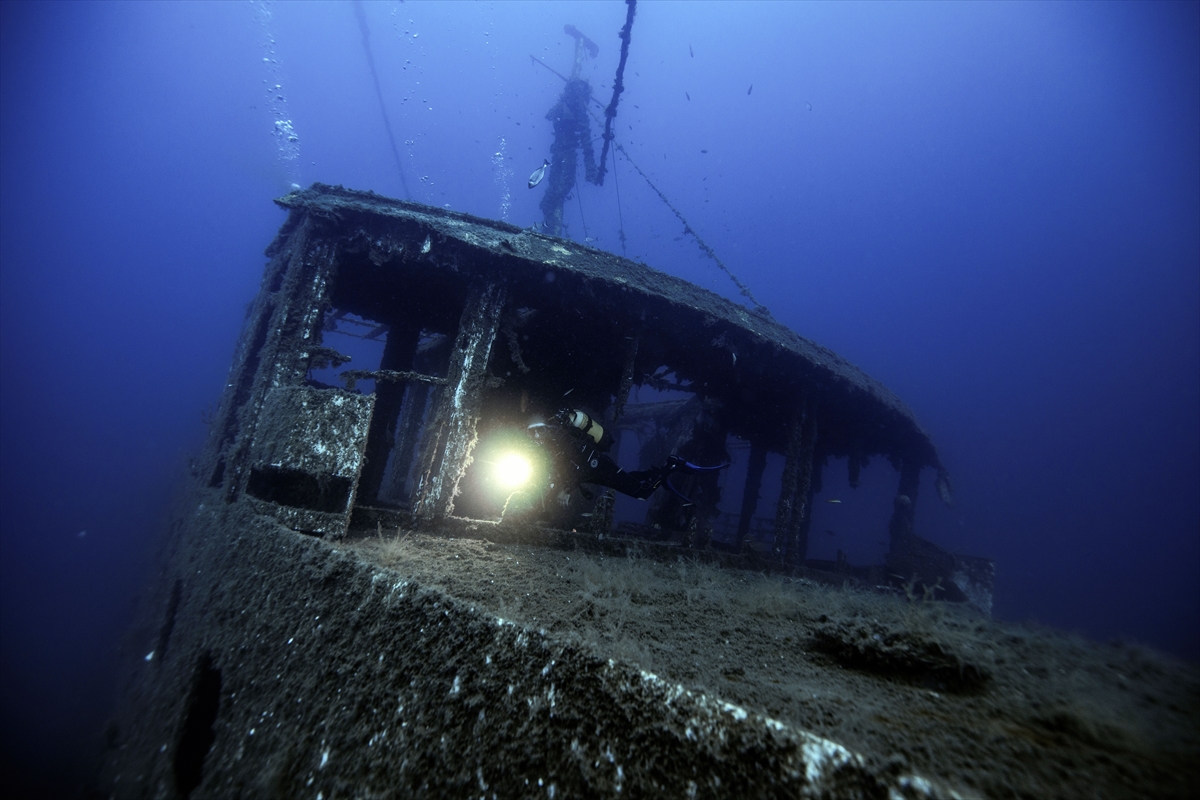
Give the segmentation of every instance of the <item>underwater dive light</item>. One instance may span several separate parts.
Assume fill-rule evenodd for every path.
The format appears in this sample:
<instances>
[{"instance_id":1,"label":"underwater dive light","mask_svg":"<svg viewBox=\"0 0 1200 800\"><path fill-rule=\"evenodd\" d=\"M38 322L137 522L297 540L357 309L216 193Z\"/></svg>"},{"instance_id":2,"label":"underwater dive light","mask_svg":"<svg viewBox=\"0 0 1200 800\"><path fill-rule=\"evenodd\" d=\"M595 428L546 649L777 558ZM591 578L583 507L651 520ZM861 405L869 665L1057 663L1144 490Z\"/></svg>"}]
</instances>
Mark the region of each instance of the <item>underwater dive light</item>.
<instances>
[{"instance_id":1,"label":"underwater dive light","mask_svg":"<svg viewBox=\"0 0 1200 800\"><path fill-rule=\"evenodd\" d=\"M530 479L533 469L530 460L522 454L515 452L509 452L493 463L493 473L496 480L504 487L510 489L516 489L526 484Z\"/></svg>"}]
</instances>

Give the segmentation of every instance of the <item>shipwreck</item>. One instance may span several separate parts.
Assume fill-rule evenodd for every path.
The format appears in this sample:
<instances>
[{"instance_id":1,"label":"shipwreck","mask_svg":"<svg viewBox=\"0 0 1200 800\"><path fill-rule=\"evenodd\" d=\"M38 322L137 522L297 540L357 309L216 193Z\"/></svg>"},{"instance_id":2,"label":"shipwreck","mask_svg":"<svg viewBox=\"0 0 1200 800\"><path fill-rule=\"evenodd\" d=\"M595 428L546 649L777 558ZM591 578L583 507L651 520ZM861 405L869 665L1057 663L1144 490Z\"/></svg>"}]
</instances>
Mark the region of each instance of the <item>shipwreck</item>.
<instances>
[{"instance_id":1,"label":"shipwreck","mask_svg":"<svg viewBox=\"0 0 1200 800\"><path fill-rule=\"evenodd\" d=\"M951 503L949 477L930 438L897 396L835 353L793 333L770 318L669 275L612 254L495 221L318 184L278 200L291 214L268 252L271 260L244 332L199 470L228 503L243 501L297 531L337 539L357 527L464 529L475 522L502 523L500 505L481 496L482 468L476 450L493 433L523 428L531 410L568 402L585 408L646 449L720 461L731 445L749 451L739 508L721 509L719 486L696 486L697 502L688 504L664 492L642 522L620 526L630 537L669 538L674 527L684 545L752 556L775 568L805 567L812 500L828 462L845 458L853 488L867 459L881 455L899 475L896 506L886 525L891 543L887 572L856 571L860 577L886 582L887 575L943 581L942 598L990 607L989 561L947 555L912 533L921 474L931 474L940 500ZM613 532L612 495L608 490L559 526L601 535ZM352 338L378 342L378 364L360 366L335 346ZM762 486L769 453L785 458L779 486ZM631 392L642 386L662 400L631 404ZM332 373L340 387L313 378L331 367L353 367ZM764 495L775 501L764 517L759 506ZM752 530L770 549L752 549Z\"/></svg>"},{"instance_id":2,"label":"shipwreck","mask_svg":"<svg viewBox=\"0 0 1200 800\"><path fill-rule=\"evenodd\" d=\"M205 450L195 464L195 501L177 518L156 601L147 670L128 690L120 744L106 769L109 785L117 796L314 796L366 796L361 787L389 785L402 796L534 794L530 775L567 796L601 793L654 794L654 786L690 784L705 793L772 791L838 798L887 783L839 745L689 692L672 694L657 678L537 637L355 558L345 547L356 539L417 532L559 550L694 558L736 569L906 591L990 611L992 562L942 551L913 532L922 475L950 503L949 474L929 436L899 398L846 360L755 311L640 263L534 230L340 187L316 184L277 200L289 215L270 248L261 290L250 309ZM522 432L530 415L568 402L587 410L617 435L621 460L641 464L673 452L712 462L740 453L741 469L699 476L622 517L610 492L572 492L552 504L490 490L487 447ZM872 457L887 459L898 475L885 563L861 565L807 559L811 505L830 463L848 464L851 486ZM384 739L369 739L363 726L395 698ZM610 769L614 752L640 754L621 771Z\"/></svg>"}]
</instances>

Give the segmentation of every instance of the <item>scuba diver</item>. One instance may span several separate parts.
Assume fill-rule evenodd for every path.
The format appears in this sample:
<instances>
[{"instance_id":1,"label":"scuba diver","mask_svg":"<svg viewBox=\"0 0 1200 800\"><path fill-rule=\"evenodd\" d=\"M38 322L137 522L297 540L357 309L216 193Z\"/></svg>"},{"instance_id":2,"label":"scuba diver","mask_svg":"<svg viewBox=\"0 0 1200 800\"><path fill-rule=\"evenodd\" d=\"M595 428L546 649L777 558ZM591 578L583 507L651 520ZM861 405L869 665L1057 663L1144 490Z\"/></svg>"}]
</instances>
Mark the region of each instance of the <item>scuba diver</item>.
<instances>
[{"instance_id":1,"label":"scuba diver","mask_svg":"<svg viewBox=\"0 0 1200 800\"><path fill-rule=\"evenodd\" d=\"M563 474L564 482L589 483L607 487L637 499L647 499L659 488L664 486L687 502L691 502L671 486L667 478L675 472L696 474L728 468L729 464L725 463L715 466L699 466L673 455L669 457L664 465L645 470L629 472L622 470L607 453L614 441L612 436L588 414L578 409L566 408L560 410L547 422L533 422L528 429L534 440L550 451L553 461Z\"/></svg>"}]
</instances>

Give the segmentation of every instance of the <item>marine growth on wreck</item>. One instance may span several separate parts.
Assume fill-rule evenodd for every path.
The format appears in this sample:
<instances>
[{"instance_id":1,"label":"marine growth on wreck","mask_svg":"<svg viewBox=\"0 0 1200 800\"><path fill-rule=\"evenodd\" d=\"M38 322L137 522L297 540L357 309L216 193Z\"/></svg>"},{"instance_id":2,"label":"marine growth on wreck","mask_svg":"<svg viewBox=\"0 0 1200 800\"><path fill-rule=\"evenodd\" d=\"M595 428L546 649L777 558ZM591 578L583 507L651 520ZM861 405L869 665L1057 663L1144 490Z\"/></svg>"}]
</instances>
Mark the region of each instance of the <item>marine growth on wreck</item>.
<instances>
[{"instance_id":1,"label":"marine growth on wreck","mask_svg":"<svg viewBox=\"0 0 1200 800\"><path fill-rule=\"evenodd\" d=\"M722 557L773 570L817 569L874 583L917 581L938 597L990 608L991 562L944 553L913 532L921 474L930 474L941 500L950 502L949 475L929 437L900 399L838 355L789 331L771 318L644 265L532 230L333 186L316 184L277 200L290 215L268 252L270 263L241 341L202 464L208 484L301 532L332 538L384 525L459 533L484 523L513 537L544 529L638 540ZM612 490L544 485L544 470L535 466L528 486L498 487L491 466L512 449L528 451L528 421L566 405L583 409L615 435L622 460L647 465L672 454L700 463L721 463L737 448L749 454L743 486L730 488L722 471L682 476L648 502L641 519L614 520ZM890 520L887 564L868 567L806 560L812 501L828 462L846 458L853 487L862 466L874 456L886 458L898 472L896 503ZM359 364L341 350L351 341L371 344L379 363ZM764 485L765 465L773 453L784 465L777 485ZM741 496L734 509L722 497Z\"/></svg>"}]
</instances>

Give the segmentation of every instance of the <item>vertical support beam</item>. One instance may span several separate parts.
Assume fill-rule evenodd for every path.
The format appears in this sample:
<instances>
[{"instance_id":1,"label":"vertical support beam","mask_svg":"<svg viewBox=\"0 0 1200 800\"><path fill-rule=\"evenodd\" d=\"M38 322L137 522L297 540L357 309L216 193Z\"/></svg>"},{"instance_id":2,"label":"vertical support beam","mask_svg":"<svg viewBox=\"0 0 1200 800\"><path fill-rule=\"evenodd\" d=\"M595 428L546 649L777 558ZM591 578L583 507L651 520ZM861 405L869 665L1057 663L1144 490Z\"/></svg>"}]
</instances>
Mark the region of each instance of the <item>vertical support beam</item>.
<instances>
[{"instance_id":1,"label":"vertical support beam","mask_svg":"<svg viewBox=\"0 0 1200 800\"><path fill-rule=\"evenodd\" d=\"M472 460L472 452L477 438L476 429L491 351L498 332L506 295L504 283L478 281L470 287L461 317L457 336L450 358L447 388L441 394L426 441L421 461L421 476L414 513L417 518L437 520L453 512L453 500L462 476Z\"/></svg>"},{"instance_id":2,"label":"vertical support beam","mask_svg":"<svg viewBox=\"0 0 1200 800\"><path fill-rule=\"evenodd\" d=\"M781 481L780 495L777 504L772 553L773 559L782 565L784 559L790 520L793 514L799 477L799 457L801 449L802 406L795 411L786 431L787 443L785 454L785 464Z\"/></svg>"},{"instance_id":3,"label":"vertical support beam","mask_svg":"<svg viewBox=\"0 0 1200 800\"><path fill-rule=\"evenodd\" d=\"M904 456L901 463L899 487L888 529L891 548L894 552L904 539L912 535L915 517L915 504L918 492L921 468L920 462L909 456Z\"/></svg>"},{"instance_id":4,"label":"vertical support beam","mask_svg":"<svg viewBox=\"0 0 1200 800\"><path fill-rule=\"evenodd\" d=\"M717 515L721 492L720 485L721 470L706 470L698 474L686 475L674 486L692 501L678 508L686 525L684 545L689 548L706 548L712 537L713 520ZM727 463L729 455L726 448L728 428L723 411L723 403L714 397L697 396L700 405L691 423L691 434L677 453L688 460L702 464Z\"/></svg>"},{"instance_id":5,"label":"vertical support beam","mask_svg":"<svg viewBox=\"0 0 1200 800\"><path fill-rule=\"evenodd\" d=\"M382 491L385 497L394 501L410 501L409 478L415 471L419 476L419 465L414 465L414 458L419 442L427 405L431 394L434 413L445 387L419 383L409 383L403 402L394 445L393 468L387 488ZM423 348L419 343L413 362L413 370L428 375L442 375L446 370L446 362L452 342L439 335Z\"/></svg>"},{"instance_id":6,"label":"vertical support beam","mask_svg":"<svg viewBox=\"0 0 1200 800\"><path fill-rule=\"evenodd\" d=\"M396 429L396 440L393 446L393 470L385 492L385 497L394 500L402 500L407 494L407 482L420 429L431 387L424 383L409 383Z\"/></svg>"},{"instance_id":7,"label":"vertical support beam","mask_svg":"<svg viewBox=\"0 0 1200 800\"><path fill-rule=\"evenodd\" d=\"M766 465L768 450L766 442L759 437L751 440L748 468L743 494L740 516L735 540L737 552L742 552L758 505L763 475Z\"/></svg>"},{"instance_id":8,"label":"vertical support beam","mask_svg":"<svg viewBox=\"0 0 1200 800\"><path fill-rule=\"evenodd\" d=\"M815 492L813 483L810 479L807 491L803 495L804 505L800 520L797 524L797 531L795 535L796 546L792 551L798 555L791 560L793 564L800 565L806 560L811 526L813 502ZM821 469L814 464L813 475Z\"/></svg>"},{"instance_id":9,"label":"vertical support beam","mask_svg":"<svg viewBox=\"0 0 1200 800\"><path fill-rule=\"evenodd\" d=\"M598 535L605 535L611 532L614 507L615 503L615 491L607 488L601 491L594 504L588 528L589 532Z\"/></svg>"},{"instance_id":10,"label":"vertical support beam","mask_svg":"<svg viewBox=\"0 0 1200 800\"><path fill-rule=\"evenodd\" d=\"M612 417L611 421L615 423L621 419L632 387L635 374L636 361L640 346L640 324L638 332L629 341L625 362L623 366L621 381L615 398Z\"/></svg>"},{"instance_id":11,"label":"vertical support beam","mask_svg":"<svg viewBox=\"0 0 1200 800\"><path fill-rule=\"evenodd\" d=\"M808 546L808 524L811 514L812 481L816 433L816 415L811 403L806 396L802 407L803 419L801 426L801 442L798 457L798 472L795 501L788 529L788 549L785 557L791 564L800 564L806 559Z\"/></svg>"},{"instance_id":12,"label":"vertical support beam","mask_svg":"<svg viewBox=\"0 0 1200 800\"><path fill-rule=\"evenodd\" d=\"M622 416L632 387L637 357L640 345L640 336L636 333L630 338L622 373L622 378L615 397L611 416L607 423L615 430L615 424ZM591 533L606 534L611 531L615 504L615 492L610 489L604 489L594 505L590 527ZM615 450L609 455L615 459L619 451Z\"/></svg>"},{"instance_id":13,"label":"vertical support beam","mask_svg":"<svg viewBox=\"0 0 1200 800\"><path fill-rule=\"evenodd\" d=\"M803 396L789 427L787 453L779 503L777 507L773 557L781 564L787 563L796 564L803 562L807 554L807 519L811 512L811 495L816 435L816 414L807 396Z\"/></svg>"},{"instance_id":14,"label":"vertical support beam","mask_svg":"<svg viewBox=\"0 0 1200 800\"><path fill-rule=\"evenodd\" d=\"M391 452L407 384L377 381L375 389L376 398L367 441L364 464L360 476L356 502L369 505L377 501L389 455ZM380 365L380 370L407 371L412 368L420 331L419 325L409 321L391 326L388 332Z\"/></svg>"}]
</instances>

